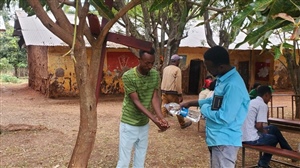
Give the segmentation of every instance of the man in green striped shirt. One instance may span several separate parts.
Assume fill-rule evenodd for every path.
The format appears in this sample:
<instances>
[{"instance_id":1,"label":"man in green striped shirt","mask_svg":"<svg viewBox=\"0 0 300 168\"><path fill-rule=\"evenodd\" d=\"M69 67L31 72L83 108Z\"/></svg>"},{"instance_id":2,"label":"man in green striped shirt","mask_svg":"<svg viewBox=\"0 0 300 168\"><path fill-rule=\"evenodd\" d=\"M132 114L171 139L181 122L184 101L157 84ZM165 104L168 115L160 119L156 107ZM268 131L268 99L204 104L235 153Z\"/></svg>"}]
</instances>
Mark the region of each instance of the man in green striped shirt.
<instances>
[{"instance_id":1,"label":"man in green striped shirt","mask_svg":"<svg viewBox=\"0 0 300 168\"><path fill-rule=\"evenodd\" d=\"M161 112L161 105L158 92L159 82L160 77L158 72L152 68L155 61L154 48L149 52L140 49L139 56L139 65L125 72L122 78L124 85L125 95L123 103L121 120L119 134L119 159L117 167L129 167L130 160L133 147L135 148L134 158L133 163L133 167L140 168L144 167L148 143L149 119L153 121L157 125L161 131L166 131L169 127L168 122L164 118ZM156 115L150 111L151 105L156 113Z\"/></svg>"}]
</instances>

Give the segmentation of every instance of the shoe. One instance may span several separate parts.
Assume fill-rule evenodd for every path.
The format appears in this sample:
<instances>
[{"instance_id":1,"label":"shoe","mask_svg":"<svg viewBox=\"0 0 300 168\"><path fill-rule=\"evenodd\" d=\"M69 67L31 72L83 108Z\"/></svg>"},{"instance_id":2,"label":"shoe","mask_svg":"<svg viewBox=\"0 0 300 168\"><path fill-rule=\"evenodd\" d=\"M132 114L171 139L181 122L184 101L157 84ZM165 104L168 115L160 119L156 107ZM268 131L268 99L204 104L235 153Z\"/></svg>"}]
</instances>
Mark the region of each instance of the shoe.
<instances>
[{"instance_id":1,"label":"shoe","mask_svg":"<svg viewBox=\"0 0 300 168\"><path fill-rule=\"evenodd\" d=\"M190 126L191 124L192 126L192 121L187 121L189 122L185 122L182 126L181 124L181 129L184 129Z\"/></svg>"},{"instance_id":2,"label":"shoe","mask_svg":"<svg viewBox=\"0 0 300 168\"><path fill-rule=\"evenodd\" d=\"M292 162L298 162L300 160L295 159L291 159Z\"/></svg>"},{"instance_id":3,"label":"shoe","mask_svg":"<svg viewBox=\"0 0 300 168\"><path fill-rule=\"evenodd\" d=\"M257 165L259 166L255 166L255 168L272 168L269 166L263 166Z\"/></svg>"}]
</instances>

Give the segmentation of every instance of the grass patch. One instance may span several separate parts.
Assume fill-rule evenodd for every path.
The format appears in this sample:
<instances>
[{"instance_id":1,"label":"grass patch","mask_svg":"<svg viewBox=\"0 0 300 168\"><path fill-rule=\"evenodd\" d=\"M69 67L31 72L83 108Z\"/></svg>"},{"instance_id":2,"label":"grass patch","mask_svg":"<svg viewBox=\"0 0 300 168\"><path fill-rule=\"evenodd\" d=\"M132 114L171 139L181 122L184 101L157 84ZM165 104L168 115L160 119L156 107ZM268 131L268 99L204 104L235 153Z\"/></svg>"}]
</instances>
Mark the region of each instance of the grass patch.
<instances>
[{"instance_id":1,"label":"grass patch","mask_svg":"<svg viewBox=\"0 0 300 168\"><path fill-rule=\"evenodd\" d=\"M27 82L28 79L26 78L17 78L17 77L5 74L1 74L0 77L0 81L6 83L22 83Z\"/></svg>"}]
</instances>

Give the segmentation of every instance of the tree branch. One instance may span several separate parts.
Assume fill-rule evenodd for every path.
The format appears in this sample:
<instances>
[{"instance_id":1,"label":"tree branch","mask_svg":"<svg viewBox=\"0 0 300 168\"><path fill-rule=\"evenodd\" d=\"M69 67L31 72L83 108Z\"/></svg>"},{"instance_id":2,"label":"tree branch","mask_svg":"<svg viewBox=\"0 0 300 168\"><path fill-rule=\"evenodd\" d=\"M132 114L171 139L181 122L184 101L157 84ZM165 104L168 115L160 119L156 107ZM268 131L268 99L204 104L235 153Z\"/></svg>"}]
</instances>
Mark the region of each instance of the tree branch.
<instances>
[{"instance_id":1,"label":"tree branch","mask_svg":"<svg viewBox=\"0 0 300 168\"><path fill-rule=\"evenodd\" d=\"M210 26L210 22L208 21L207 23L208 17L208 11L205 11L204 15L205 23L205 33L208 44L208 45L212 47L218 45L214 42L213 38L213 34L212 30Z\"/></svg>"},{"instance_id":2,"label":"tree branch","mask_svg":"<svg viewBox=\"0 0 300 168\"><path fill-rule=\"evenodd\" d=\"M64 4L70 6L74 7L75 9L75 1L63 0L57 0L60 2L58 3L62 3L58 6L63 6Z\"/></svg>"},{"instance_id":3,"label":"tree branch","mask_svg":"<svg viewBox=\"0 0 300 168\"><path fill-rule=\"evenodd\" d=\"M230 11L236 11L236 9L226 9L220 8L222 9L218 8L210 7L206 7L207 10L210 10L215 11L219 13L222 13Z\"/></svg>"},{"instance_id":4,"label":"tree branch","mask_svg":"<svg viewBox=\"0 0 300 168\"><path fill-rule=\"evenodd\" d=\"M105 37L110 29L113 25L113 24L117 22L118 19L124 15L124 14L137 5L141 3L141 0L133 0L131 1L115 15L115 17L108 22L104 27L99 36L101 40L97 41L96 46L99 46L104 43Z\"/></svg>"},{"instance_id":5,"label":"tree branch","mask_svg":"<svg viewBox=\"0 0 300 168\"><path fill-rule=\"evenodd\" d=\"M28 0L28 2L35 12L37 17L38 17L45 27L54 34L56 35L66 43L70 46L72 45L72 40L73 36L72 35L68 33L66 29L64 29L57 24L53 22L44 10L39 0Z\"/></svg>"}]
</instances>

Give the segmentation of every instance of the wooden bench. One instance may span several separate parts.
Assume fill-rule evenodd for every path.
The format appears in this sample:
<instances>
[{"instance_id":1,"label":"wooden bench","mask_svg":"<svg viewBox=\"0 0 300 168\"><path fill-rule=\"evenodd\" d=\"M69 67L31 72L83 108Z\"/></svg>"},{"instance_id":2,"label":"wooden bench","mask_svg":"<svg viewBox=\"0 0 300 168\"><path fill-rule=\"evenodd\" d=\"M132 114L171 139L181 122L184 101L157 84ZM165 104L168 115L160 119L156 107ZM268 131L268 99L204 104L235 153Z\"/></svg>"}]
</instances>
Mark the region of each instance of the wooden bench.
<instances>
[{"instance_id":1,"label":"wooden bench","mask_svg":"<svg viewBox=\"0 0 300 168\"><path fill-rule=\"evenodd\" d=\"M268 118L268 124L270 124L276 126L281 130L293 132L300 132L300 120L291 120L287 119L273 118Z\"/></svg>"},{"instance_id":2,"label":"wooden bench","mask_svg":"<svg viewBox=\"0 0 300 168\"><path fill-rule=\"evenodd\" d=\"M262 156L262 152L267 153L283 157L291 159L300 160L300 153L293 151L288 150L275 147L271 146L258 146L246 144L243 144L242 151L242 167L245 168L245 149L247 148L259 151L259 156ZM287 165L291 167L295 167L300 168L300 166L296 166L288 163L272 159L272 161L282 164Z\"/></svg>"}]
</instances>

